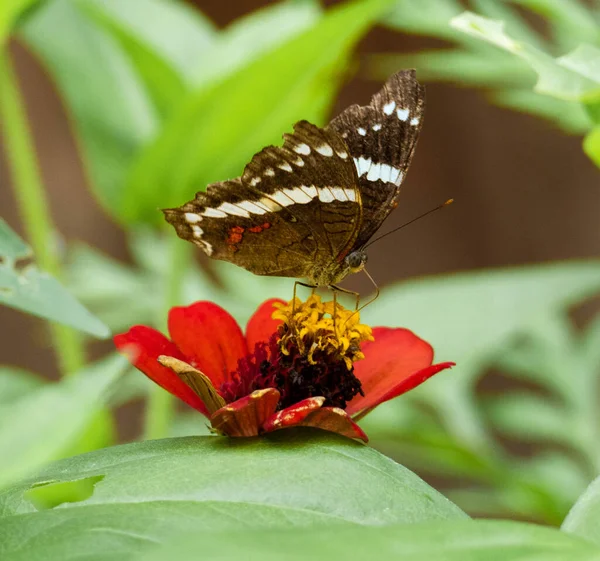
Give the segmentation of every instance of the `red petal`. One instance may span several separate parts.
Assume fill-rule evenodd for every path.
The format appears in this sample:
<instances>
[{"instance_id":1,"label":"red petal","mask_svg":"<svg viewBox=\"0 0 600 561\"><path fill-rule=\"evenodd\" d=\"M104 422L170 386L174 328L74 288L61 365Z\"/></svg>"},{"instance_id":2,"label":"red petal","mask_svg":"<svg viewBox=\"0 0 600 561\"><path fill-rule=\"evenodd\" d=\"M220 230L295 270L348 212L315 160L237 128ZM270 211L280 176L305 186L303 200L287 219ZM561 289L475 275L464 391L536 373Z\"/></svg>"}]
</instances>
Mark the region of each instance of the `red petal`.
<instances>
[{"instance_id":1,"label":"red petal","mask_svg":"<svg viewBox=\"0 0 600 561\"><path fill-rule=\"evenodd\" d=\"M275 413L280 397L279 391L273 388L269 388L255 391L251 394L225 406L215 412L211 418L212 427L222 433L232 437L246 437L257 436L261 431L263 424Z\"/></svg>"},{"instance_id":2,"label":"red petal","mask_svg":"<svg viewBox=\"0 0 600 561\"><path fill-rule=\"evenodd\" d=\"M114 342L118 350L128 358L132 364L153 381L192 407L208 416L206 408L200 398L170 369L159 364L157 360L158 356L163 355L171 356L184 361L185 358L175 345L161 333L152 328L144 326L133 326L128 332L114 337Z\"/></svg>"},{"instance_id":3,"label":"red petal","mask_svg":"<svg viewBox=\"0 0 600 561\"><path fill-rule=\"evenodd\" d=\"M351 401L346 409L347 413L353 416L359 412L369 410L383 402L399 395L415 387L439 370L424 376L422 371L430 367L433 357L433 351L432 346L407 329L378 327L373 329L374 341L364 343L362 349L365 355L364 359L356 362L354 372L361 382L365 397L359 395Z\"/></svg>"},{"instance_id":4,"label":"red petal","mask_svg":"<svg viewBox=\"0 0 600 561\"><path fill-rule=\"evenodd\" d=\"M170 310L168 322L169 332L173 341L186 357L186 361L210 378L214 386L219 389L223 381L227 380L230 373L236 370L238 360L249 353L241 330L232 316L221 307L213 303L203 301L184 307L175 307Z\"/></svg>"},{"instance_id":5,"label":"red petal","mask_svg":"<svg viewBox=\"0 0 600 561\"><path fill-rule=\"evenodd\" d=\"M360 439L367 443L368 437L364 432L351 418L344 410L336 407L324 407L310 414L305 420L300 423L300 426L309 426L336 433L347 437Z\"/></svg>"},{"instance_id":6,"label":"red petal","mask_svg":"<svg viewBox=\"0 0 600 561\"><path fill-rule=\"evenodd\" d=\"M273 298L266 301L259 307L250 319L246 327L246 338L249 351L253 353L256 343L263 342L267 342L276 331L278 327L282 322L281 320L274 320L272 317L273 312L277 310L273 306L274 303L285 303L282 299Z\"/></svg>"},{"instance_id":7,"label":"red petal","mask_svg":"<svg viewBox=\"0 0 600 561\"><path fill-rule=\"evenodd\" d=\"M407 392L421 384L434 375L443 370L455 366L455 362L445 362L432 365L417 372L416 372L393 387L382 398L379 402L369 409L369 410L383 402L387 401ZM365 415L367 411L362 411L361 417Z\"/></svg>"},{"instance_id":8,"label":"red petal","mask_svg":"<svg viewBox=\"0 0 600 561\"><path fill-rule=\"evenodd\" d=\"M293 426L302 423L308 415L321 408L325 400L325 397L312 397L303 400L278 412L269 418L263 426L264 432L269 432L280 429Z\"/></svg>"}]
</instances>

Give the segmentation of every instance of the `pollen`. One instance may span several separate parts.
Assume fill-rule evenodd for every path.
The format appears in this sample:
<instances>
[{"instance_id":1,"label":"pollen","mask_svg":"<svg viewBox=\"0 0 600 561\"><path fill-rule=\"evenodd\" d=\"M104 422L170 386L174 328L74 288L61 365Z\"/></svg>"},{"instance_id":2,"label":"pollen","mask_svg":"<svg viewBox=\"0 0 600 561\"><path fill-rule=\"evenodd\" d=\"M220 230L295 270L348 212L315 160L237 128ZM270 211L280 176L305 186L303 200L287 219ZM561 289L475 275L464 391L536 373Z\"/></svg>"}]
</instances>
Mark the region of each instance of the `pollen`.
<instances>
[{"instance_id":1,"label":"pollen","mask_svg":"<svg viewBox=\"0 0 600 561\"><path fill-rule=\"evenodd\" d=\"M334 305L334 301L322 302L320 296L313 294L304 302L297 298L287 304L275 304L277 309L273 315L273 319L281 320L279 347L283 354L288 354L290 349L297 349L299 353L307 358L309 364L315 364L325 357L344 362L348 370L352 370L352 363L365 357L359 347L362 342L374 340L370 326L360 323L360 316L358 312L348 310L339 304Z\"/></svg>"}]
</instances>

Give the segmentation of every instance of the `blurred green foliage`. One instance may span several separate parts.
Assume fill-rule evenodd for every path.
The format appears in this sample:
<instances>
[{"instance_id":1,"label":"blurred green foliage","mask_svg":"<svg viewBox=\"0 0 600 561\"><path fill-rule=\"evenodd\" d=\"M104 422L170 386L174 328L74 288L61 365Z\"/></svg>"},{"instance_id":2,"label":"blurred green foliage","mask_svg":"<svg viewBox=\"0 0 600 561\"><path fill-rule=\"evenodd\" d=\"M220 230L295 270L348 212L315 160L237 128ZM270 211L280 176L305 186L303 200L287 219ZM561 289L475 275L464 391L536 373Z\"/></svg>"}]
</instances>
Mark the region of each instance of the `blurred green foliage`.
<instances>
[{"instance_id":1,"label":"blurred green foliage","mask_svg":"<svg viewBox=\"0 0 600 561\"><path fill-rule=\"evenodd\" d=\"M484 88L493 102L549 120L569 133L585 135L584 151L600 167L600 155L597 128L600 121L600 10L597 5L573 0L469 0L468 5L476 13L464 12L464 5L455 0L427 0L417 3L397 1L395 14L385 22L388 26L401 32L435 37L448 42L450 47L408 53L372 55L366 72L380 80L399 67L413 66L419 69L419 77L425 80L450 81L461 85Z\"/></svg>"},{"instance_id":2,"label":"blurred green foliage","mask_svg":"<svg viewBox=\"0 0 600 561\"><path fill-rule=\"evenodd\" d=\"M395 30L440 38L453 46L432 51L371 57L366 72L381 79L402 67L417 66L420 78L448 80L488 89L494 102L546 118L567 132L584 135L584 151L600 166L600 9L576 0L470 0L470 14L455 0L367 0L339 3L326 11L314 0L273 3L220 30L199 11L178 0L14 0L0 4L0 45L10 32L37 56L58 89L70 117L92 190L100 204L126 231L133 263L122 264L89 247L71 246L64 279L70 290L97 318L47 274L35 296L19 294L11 305L99 336L105 324L115 333L135 323L163 327L168 307L207 298L224 306L243 324L263 299L290 296L290 279L264 279L222 262L200 268L172 235L161 233L159 208L179 204L212 181L238 175L254 152L280 138L298 118L324 123L339 87L352 68L354 46L378 20ZM150 385L140 374L120 378L122 363L111 357L70 379L52 384L10 366L0 370L0 456L12 462L0 462L0 550L5 561L86 557L97 559L141 559L149 548L187 529L196 536L157 553L157 560L186 555L185 548L203 546L225 556L228 551L218 530L239 533L239 542L264 559L275 528L326 524L327 537L336 532L336 552L328 552L327 560L357 553L354 537L396 559L400 545L409 559L520 559L529 554L545 559L597 558L598 482L592 484L568 515L560 532L530 525L436 520L463 517L461 510L399 465L372 450L331 436L297 437L234 442L210 438L174 439L116 447L109 409L146 394ZM467 273L410 281L387 287L378 302L364 311L367 324L407 326L432 343L440 360L454 360L459 366L369 415L364 424L376 447L434 481L443 480L448 495L469 513L524 518L559 525L575 501L600 470L598 387L600 364L600 321L597 317L578 332L569 319L571 309L600 292L600 262L590 261ZM27 246L2 222L0 226L0 272L23 291L16 262L30 255ZM204 433L202 417L182 413L163 434ZM301 554L324 547L319 533L310 528L288 538L305 544ZM511 389L500 395L484 390L492 369L512 381ZM50 460L105 446L109 448L61 461L18 483ZM74 504L37 512L29 488L48 507L69 500ZM532 16L548 25L542 34L531 24ZM432 522L404 529L397 523ZM359 524L395 524L380 530ZM66 490L49 483L76 484ZM0 286L0 301L9 303Z\"/></svg>"},{"instance_id":3,"label":"blurred green foliage","mask_svg":"<svg viewBox=\"0 0 600 561\"><path fill-rule=\"evenodd\" d=\"M157 1L126 3L115 0L52 0L41 5L19 30L20 38L46 63L66 101L80 142L93 191L108 213L124 223L163 223L157 208L174 206L215 180L239 175L257 147L278 142L295 121L304 118L322 124L347 69L353 47L391 1L373 0L344 4L323 13L315 1L279 3L252 14L219 32L199 13L181 4ZM144 11L144 26L135 19L135 4Z\"/></svg>"}]
</instances>

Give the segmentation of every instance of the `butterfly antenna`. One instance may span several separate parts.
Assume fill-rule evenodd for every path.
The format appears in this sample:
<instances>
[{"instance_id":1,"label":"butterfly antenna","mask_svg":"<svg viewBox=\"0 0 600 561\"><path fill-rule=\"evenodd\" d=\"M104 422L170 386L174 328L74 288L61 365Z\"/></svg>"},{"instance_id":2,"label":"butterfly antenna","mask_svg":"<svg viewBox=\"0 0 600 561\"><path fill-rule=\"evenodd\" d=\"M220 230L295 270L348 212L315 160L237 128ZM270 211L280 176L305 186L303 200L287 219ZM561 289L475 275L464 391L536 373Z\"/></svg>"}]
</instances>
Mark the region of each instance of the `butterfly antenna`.
<instances>
[{"instance_id":1,"label":"butterfly antenna","mask_svg":"<svg viewBox=\"0 0 600 561\"><path fill-rule=\"evenodd\" d=\"M449 199L442 204L426 212L404 224L378 237L366 244L363 249L367 248L374 243L399 230L425 217L430 214L447 206L453 203L455 199Z\"/></svg>"}]
</instances>

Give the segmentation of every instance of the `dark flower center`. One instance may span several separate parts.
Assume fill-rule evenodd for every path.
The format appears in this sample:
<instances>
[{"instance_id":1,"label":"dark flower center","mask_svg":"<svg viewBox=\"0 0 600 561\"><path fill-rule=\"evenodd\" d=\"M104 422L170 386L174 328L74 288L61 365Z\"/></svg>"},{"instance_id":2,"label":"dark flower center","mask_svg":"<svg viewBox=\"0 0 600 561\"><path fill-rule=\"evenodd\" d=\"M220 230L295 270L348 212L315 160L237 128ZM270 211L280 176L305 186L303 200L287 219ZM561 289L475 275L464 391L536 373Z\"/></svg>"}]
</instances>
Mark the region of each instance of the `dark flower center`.
<instances>
[{"instance_id":1,"label":"dark flower center","mask_svg":"<svg viewBox=\"0 0 600 561\"><path fill-rule=\"evenodd\" d=\"M220 393L228 403L241 398L257 390L273 387L280 391L281 397L277 409L283 409L310 397L323 396L326 400L324 405L345 409L349 401L357 394L363 395L361 384L354 374L353 365L349 370L344 359L325 351L316 350L310 358L302 354L296 346L288 342L285 355L280 348L279 335L275 333L267 343L258 343L252 353L238 361L237 371L231 374L229 380L221 384Z\"/></svg>"}]
</instances>

